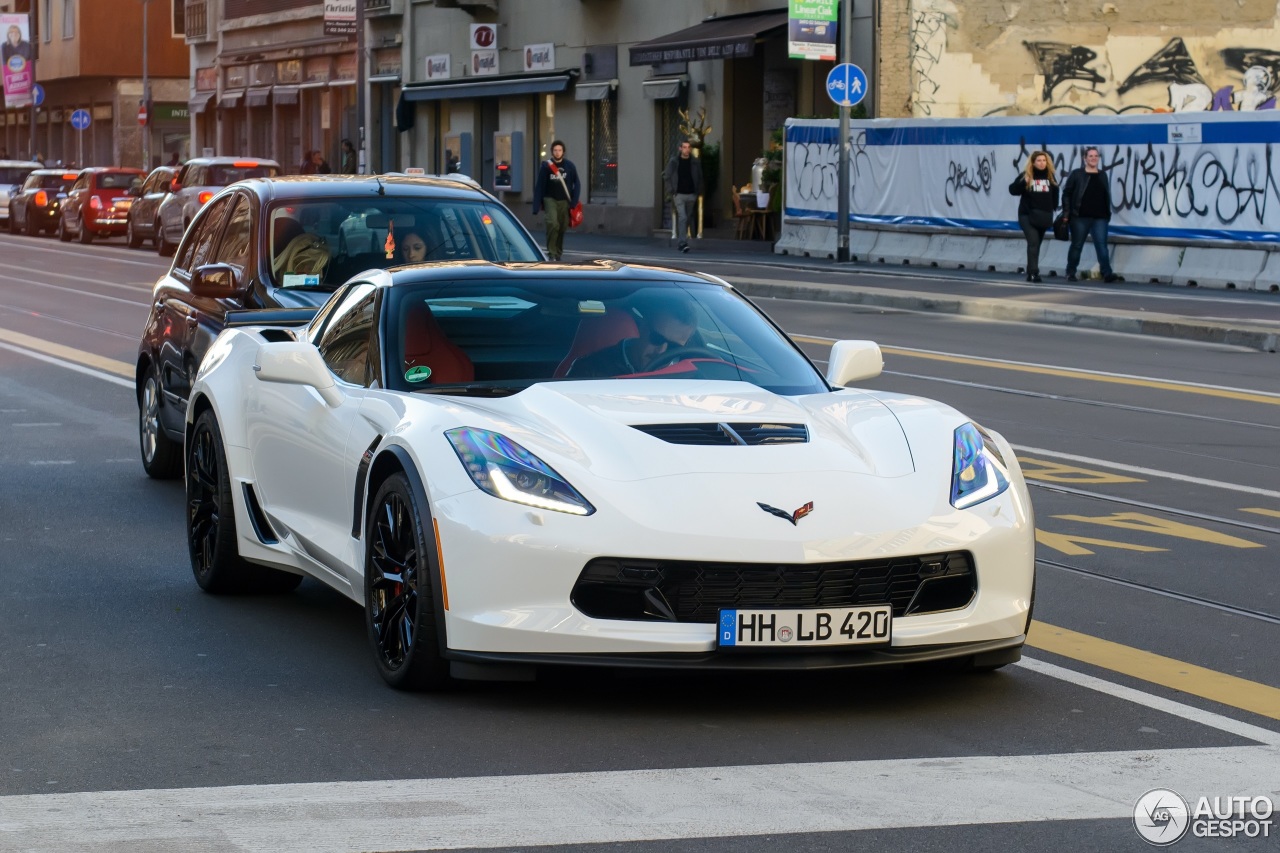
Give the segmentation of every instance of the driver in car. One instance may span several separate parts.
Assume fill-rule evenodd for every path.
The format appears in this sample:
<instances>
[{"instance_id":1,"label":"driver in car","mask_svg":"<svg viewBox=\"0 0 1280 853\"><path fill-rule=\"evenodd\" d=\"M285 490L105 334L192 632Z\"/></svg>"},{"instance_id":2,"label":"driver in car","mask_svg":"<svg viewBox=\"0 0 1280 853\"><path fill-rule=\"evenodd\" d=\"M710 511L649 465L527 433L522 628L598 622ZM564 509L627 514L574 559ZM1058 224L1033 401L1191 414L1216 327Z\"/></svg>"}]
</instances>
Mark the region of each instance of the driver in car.
<instances>
[{"instance_id":1,"label":"driver in car","mask_svg":"<svg viewBox=\"0 0 1280 853\"><path fill-rule=\"evenodd\" d=\"M572 378L601 378L631 375L651 369L668 353L688 346L696 331L696 320L692 306L684 301L670 301L656 304L636 318L638 337L624 339L609 347L583 356L575 360L566 375Z\"/></svg>"}]
</instances>

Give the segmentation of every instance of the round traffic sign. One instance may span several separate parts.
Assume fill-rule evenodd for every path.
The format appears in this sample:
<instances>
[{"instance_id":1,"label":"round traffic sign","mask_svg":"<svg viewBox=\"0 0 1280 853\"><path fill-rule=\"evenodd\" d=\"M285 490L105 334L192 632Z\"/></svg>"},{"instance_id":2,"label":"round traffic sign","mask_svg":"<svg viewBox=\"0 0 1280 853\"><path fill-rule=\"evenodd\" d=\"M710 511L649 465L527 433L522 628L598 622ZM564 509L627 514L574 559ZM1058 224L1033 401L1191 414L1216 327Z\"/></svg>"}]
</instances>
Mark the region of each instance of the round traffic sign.
<instances>
[{"instance_id":1,"label":"round traffic sign","mask_svg":"<svg viewBox=\"0 0 1280 853\"><path fill-rule=\"evenodd\" d=\"M73 128L79 131L87 129L91 123L91 117L89 111L82 109L77 109L71 114L70 122Z\"/></svg>"},{"instance_id":2,"label":"round traffic sign","mask_svg":"<svg viewBox=\"0 0 1280 853\"><path fill-rule=\"evenodd\" d=\"M34 104L38 107L42 105L45 99L45 92L42 86L37 83L32 86L32 96Z\"/></svg>"},{"instance_id":3,"label":"round traffic sign","mask_svg":"<svg viewBox=\"0 0 1280 853\"><path fill-rule=\"evenodd\" d=\"M139 124L143 126L147 125L149 116L148 115L148 110L147 105L144 103L139 106L138 115L137 115Z\"/></svg>"},{"instance_id":4,"label":"round traffic sign","mask_svg":"<svg viewBox=\"0 0 1280 853\"><path fill-rule=\"evenodd\" d=\"M868 82L865 72L857 65L850 63L842 63L835 66L827 76L827 90L830 97L837 105L844 107L851 107L862 101L866 94Z\"/></svg>"}]
</instances>

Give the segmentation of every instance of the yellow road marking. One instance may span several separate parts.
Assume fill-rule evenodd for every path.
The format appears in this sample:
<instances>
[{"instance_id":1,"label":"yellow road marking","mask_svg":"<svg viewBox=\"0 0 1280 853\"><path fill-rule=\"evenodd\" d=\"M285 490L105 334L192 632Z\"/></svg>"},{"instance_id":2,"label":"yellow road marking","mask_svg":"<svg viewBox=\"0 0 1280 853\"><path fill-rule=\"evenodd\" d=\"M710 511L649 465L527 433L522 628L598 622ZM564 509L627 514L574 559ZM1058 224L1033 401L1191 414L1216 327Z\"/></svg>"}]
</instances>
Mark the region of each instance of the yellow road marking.
<instances>
[{"instance_id":1,"label":"yellow road marking","mask_svg":"<svg viewBox=\"0 0 1280 853\"><path fill-rule=\"evenodd\" d=\"M924 352L893 347L881 347L881 353L924 359L1051 376L1147 388L1274 405L1280 405L1280 395L1266 395L1228 389L1202 387L1168 381L1106 375L1092 372L1004 362L990 359ZM829 346L834 342L830 339L793 335L792 340L802 342Z\"/></svg>"},{"instance_id":2,"label":"yellow road marking","mask_svg":"<svg viewBox=\"0 0 1280 853\"><path fill-rule=\"evenodd\" d=\"M1129 676L1280 721L1280 689L1091 636L1033 620L1027 641L1028 646Z\"/></svg>"},{"instance_id":3,"label":"yellow road marking","mask_svg":"<svg viewBox=\"0 0 1280 853\"><path fill-rule=\"evenodd\" d=\"M1242 511L1272 517L1280 518L1280 510L1261 508L1242 508Z\"/></svg>"},{"instance_id":4,"label":"yellow road marking","mask_svg":"<svg viewBox=\"0 0 1280 853\"><path fill-rule=\"evenodd\" d=\"M135 374L134 366L130 364L20 333L0 329L0 340L67 361L94 368L112 374L132 379Z\"/></svg>"},{"instance_id":5,"label":"yellow road marking","mask_svg":"<svg viewBox=\"0 0 1280 853\"><path fill-rule=\"evenodd\" d=\"M1058 515L1053 517L1058 519L1076 521L1171 536L1185 539L1236 548L1263 548L1263 545L1212 530L1140 513L1124 512L1095 517L1075 515Z\"/></svg>"},{"instance_id":6,"label":"yellow road marking","mask_svg":"<svg viewBox=\"0 0 1280 853\"><path fill-rule=\"evenodd\" d=\"M1036 542L1070 556L1092 555L1096 553L1082 546L1085 544L1110 548L1144 552L1159 552L1168 550L1164 548L1126 543L1109 540L1055 533L1036 529Z\"/></svg>"},{"instance_id":7,"label":"yellow road marking","mask_svg":"<svg viewBox=\"0 0 1280 853\"><path fill-rule=\"evenodd\" d=\"M1024 478L1052 482L1083 484L1109 484L1146 482L1141 479L1049 461L1019 456Z\"/></svg>"}]
</instances>

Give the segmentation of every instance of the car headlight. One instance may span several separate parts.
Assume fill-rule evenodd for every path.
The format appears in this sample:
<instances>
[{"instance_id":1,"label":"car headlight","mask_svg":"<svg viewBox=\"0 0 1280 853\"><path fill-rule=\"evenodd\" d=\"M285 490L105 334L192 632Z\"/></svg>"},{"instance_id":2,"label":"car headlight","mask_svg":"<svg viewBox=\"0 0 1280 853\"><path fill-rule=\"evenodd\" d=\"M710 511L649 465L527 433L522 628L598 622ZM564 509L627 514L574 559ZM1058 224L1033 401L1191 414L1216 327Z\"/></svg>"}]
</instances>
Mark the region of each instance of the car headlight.
<instances>
[{"instance_id":1,"label":"car headlight","mask_svg":"<svg viewBox=\"0 0 1280 853\"><path fill-rule=\"evenodd\" d=\"M951 504L958 509L968 508L998 495L1007 489L1009 485L1006 465L995 443L986 432L973 423L966 423L954 430L953 476L951 490Z\"/></svg>"},{"instance_id":2,"label":"car headlight","mask_svg":"<svg viewBox=\"0 0 1280 853\"><path fill-rule=\"evenodd\" d=\"M517 443L499 433L464 427L448 430L445 434L471 478L482 491L501 499L543 509L584 516L595 513L594 507L551 467Z\"/></svg>"}]
</instances>

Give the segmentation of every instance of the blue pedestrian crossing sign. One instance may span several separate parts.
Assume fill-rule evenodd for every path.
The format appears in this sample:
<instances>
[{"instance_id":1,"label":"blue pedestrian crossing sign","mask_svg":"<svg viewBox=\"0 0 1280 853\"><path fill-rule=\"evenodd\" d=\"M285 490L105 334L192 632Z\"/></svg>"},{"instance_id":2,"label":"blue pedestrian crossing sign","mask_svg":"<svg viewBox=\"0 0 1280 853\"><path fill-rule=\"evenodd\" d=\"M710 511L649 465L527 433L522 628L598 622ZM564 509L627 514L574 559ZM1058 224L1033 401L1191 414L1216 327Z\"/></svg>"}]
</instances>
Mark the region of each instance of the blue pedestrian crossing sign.
<instances>
[{"instance_id":1,"label":"blue pedestrian crossing sign","mask_svg":"<svg viewBox=\"0 0 1280 853\"><path fill-rule=\"evenodd\" d=\"M838 106L851 107L862 101L866 94L868 83L866 73L858 66L851 63L842 63L835 66L828 74L826 83L829 96Z\"/></svg>"},{"instance_id":2,"label":"blue pedestrian crossing sign","mask_svg":"<svg viewBox=\"0 0 1280 853\"><path fill-rule=\"evenodd\" d=\"M91 117L89 111L82 109L77 109L72 114L70 120L72 127L78 131L82 131L88 128L91 123Z\"/></svg>"}]
</instances>

